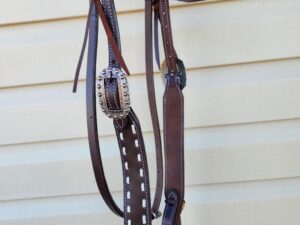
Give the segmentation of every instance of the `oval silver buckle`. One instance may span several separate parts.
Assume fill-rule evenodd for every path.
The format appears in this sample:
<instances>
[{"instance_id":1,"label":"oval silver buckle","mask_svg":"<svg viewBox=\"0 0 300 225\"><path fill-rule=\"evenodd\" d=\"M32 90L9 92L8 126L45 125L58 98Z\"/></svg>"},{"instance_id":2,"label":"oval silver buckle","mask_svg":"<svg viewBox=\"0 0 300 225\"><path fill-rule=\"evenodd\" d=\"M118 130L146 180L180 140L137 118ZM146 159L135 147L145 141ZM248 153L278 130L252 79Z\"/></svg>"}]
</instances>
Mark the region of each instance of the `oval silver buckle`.
<instances>
[{"instance_id":1,"label":"oval silver buckle","mask_svg":"<svg viewBox=\"0 0 300 225\"><path fill-rule=\"evenodd\" d=\"M102 110L109 118L120 119L124 118L128 115L130 108L130 100L127 76L121 69L117 68L110 68L110 67L103 70L98 77L98 81L97 83L99 102ZM109 79L116 79L118 88L116 89L118 90L116 94L118 94L119 103L120 109L116 110L117 109L111 109L108 107L107 96L105 85L106 83Z\"/></svg>"}]
</instances>

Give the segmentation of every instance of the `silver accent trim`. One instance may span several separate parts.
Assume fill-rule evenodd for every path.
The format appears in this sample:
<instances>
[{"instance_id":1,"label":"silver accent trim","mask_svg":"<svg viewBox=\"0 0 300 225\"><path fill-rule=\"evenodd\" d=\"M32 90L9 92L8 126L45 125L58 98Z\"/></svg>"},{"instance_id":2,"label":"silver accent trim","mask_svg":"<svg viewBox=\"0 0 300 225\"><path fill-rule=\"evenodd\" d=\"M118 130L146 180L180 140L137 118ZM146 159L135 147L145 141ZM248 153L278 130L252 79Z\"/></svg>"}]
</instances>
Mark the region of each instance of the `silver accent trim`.
<instances>
[{"instance_id":1,"label":"silver accent trim","mask_svg":"<svg viewBox=\"0 0 300 225\"><path fill-rule=\"evenodd\" d=\"M127 78L127 76L121 69L108 67L108 68L104 69L98 76L97 83L98 95L99 99L99 103L102 110L109 118L120 119L125 118L128 114L130 110L130 96ZM117 80L119 99L120 110L112 110L108 108L107 101L105 87L105 80L108 79L112 79L112 78Z\"/></svg>"}]
</instances>

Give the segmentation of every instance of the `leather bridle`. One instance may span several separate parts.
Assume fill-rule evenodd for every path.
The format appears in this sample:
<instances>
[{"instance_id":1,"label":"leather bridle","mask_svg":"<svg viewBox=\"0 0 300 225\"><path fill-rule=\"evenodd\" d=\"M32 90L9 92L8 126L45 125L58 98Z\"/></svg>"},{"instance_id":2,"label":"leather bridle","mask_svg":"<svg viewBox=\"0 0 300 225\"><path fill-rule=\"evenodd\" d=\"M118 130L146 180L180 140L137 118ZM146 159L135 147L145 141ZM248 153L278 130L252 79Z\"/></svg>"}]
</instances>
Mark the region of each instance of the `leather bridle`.
<instances>
[{"instance_id":1,"label":"leather bridle","mask_svg":"<svg viewBox=\"0 0 300 225\"><path fill-rule=\"evenodd\" d=\"M74 81L73 92L76 92L77 84L85 49L88 43L86 87L86 99L87 115L88 137L94 173L99 190L104 200L108 206L115 214L124 218L124 225L130 225L151 224L152 219L157 218L161 215L159 208L161 200L163 184L162 144L156 103L153 70L153 35L152 30L153 10L155 14L155 39L156 59L159 63L157 26L159 21L161 25L165 57L165 66L166 70L163 75L165 80L166 86L163 99L164 143L165 169L165 199L166 204L162 221L162 225L181 225L180 215L184 204L184 136L183 97L182 90L185 85L185 72L183 64L178 58L173 43L168 0L159 0L155 1L145 0L146 68L147 89L155 141L157 173L155 197L151 207L149 176L146 153L140 123L130 104L130 100L127 79L129 72L121 53L121 44L116 13L113 0L90 0L90 5L83 44L77 67ZM119 208L113 199L107 184L102 162L98 133L97 109L96 104L98 99L103 112L112 118L118 142L122 164L124 196L123 211ZM109 49L109 66L97 76L96 71L98 36L98 22L100 18L108 39Z\"/></svg>"}]
</instances>

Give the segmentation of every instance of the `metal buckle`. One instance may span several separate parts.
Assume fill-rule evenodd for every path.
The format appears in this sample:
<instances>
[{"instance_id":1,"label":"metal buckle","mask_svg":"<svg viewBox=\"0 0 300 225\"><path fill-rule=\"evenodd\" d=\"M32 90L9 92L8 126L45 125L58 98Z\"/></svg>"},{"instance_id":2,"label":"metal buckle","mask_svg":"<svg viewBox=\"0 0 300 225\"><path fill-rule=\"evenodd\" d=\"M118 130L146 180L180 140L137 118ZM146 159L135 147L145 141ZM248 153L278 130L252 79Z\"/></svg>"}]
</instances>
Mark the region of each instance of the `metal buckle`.
<instances>
[{"instance_id":1,"label":"metal buckle","mask_svg":"<svg viewBox=\"0 0 300 225\"><path fill-rule=\"evenodd\" d=\"M130 100L128 84L127 80L127 76L121 69L117 68L110 68L110 67L103 70L98 77L97 87L98 89L98 94L100 106L102 110L109 118L120 119L124 118L128 115L130 108ZM107 98L107 94L105 86L107 81L109 81L109 79L116 79L118 88L116 89L119 90L115 93L117 98L115 99L119 99L119 104L120 108L116 110L117 109L110 109L108 105Z\"/></svg>"},{"instance_id":2,"label":"metal buckle","mask_svg":"<svg viewBox=\"0 0 300 225\"><path fill-rule=\"evenodd\" d=\"M175 190L171 190L173 191L170 191L165 202L166 202L166 205L164 211L162 222L163 225L173 225L174 223L175 216L178 209L178 196L176 191Z\"/></svg>"},{"instance_id":3,"label":"metal buckle","mask_svg":"<svg viewBox=\"0 0 300 225\"><path fill-rule=\"evenodd\" d=\"M185 67L183 61L177 58L176 61L176 63L178 71L177 75L178 74L180 89L183 90L186 85L186 72ZM163 83L166 84L166 80L168 76L168 70L166 62L166 60L164 60L161 65L161 72Z\"/></svg>"}]
</instances>

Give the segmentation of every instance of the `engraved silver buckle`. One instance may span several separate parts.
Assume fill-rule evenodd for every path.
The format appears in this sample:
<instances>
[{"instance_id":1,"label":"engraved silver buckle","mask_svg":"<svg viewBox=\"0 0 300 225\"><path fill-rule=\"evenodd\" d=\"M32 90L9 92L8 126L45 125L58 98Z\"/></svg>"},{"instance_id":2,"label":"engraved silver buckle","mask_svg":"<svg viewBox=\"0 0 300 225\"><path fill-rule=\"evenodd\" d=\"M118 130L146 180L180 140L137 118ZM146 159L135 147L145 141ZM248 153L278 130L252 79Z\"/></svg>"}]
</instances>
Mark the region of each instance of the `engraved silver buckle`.
<instances>
[{"instance_id":1,"label":"engraved silver buckle","mask_svg":"<svg viewBox=\"0 0 300 225\"><path fill-rule=\"evenodd\" d=\"M110 68L110 67L103 70L98 77L98 80L97 84L99 101L102 111L110 118L119 119L124 118L128 115L130 108L130 100L127 76L121 69L117 68ZM113 110L108 107L105 86L105 81L108 79L116 79L117 81L118 89L118 93L120 109L118 110Z\"/></svg>"}]
</instances>

